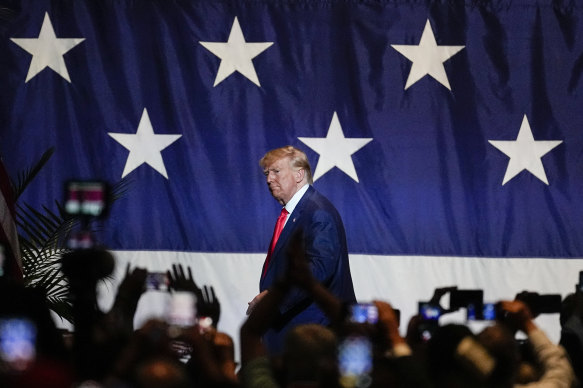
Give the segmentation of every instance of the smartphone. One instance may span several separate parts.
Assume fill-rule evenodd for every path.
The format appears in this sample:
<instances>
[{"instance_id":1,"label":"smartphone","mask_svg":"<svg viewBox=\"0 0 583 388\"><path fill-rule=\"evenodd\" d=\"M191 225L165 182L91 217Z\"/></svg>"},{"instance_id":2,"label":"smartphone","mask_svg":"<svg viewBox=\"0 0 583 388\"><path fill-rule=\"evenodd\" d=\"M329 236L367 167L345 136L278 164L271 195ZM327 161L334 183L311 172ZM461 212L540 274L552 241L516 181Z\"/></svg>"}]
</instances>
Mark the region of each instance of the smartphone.
<instances>
[{"instance_id":1,"label":"smartphone","mask_svg":"<svg viewBox=\"0 0 583 388\"><path fill-rule=\"evenodd\" d=\"M441 307L433 303L425 302L418 302L418 313L422 318L417 327L417 335L418 339L424 342L429 341L439 326L438 322L441 315Z\"/></svg>"},{"instance_id":2,"label":"smartphone","mask_svg":"<svg viewBox=\"0 0 583 388\"><path fill-rule=\"evenodd\" d=\"M583 292L583 271L580 271L579 274L579 281L577 285L576 286L576 292Z\"/></svg>"},{"instance_id":3,"label":"smartphone","mask_svg":"<svg viewBox=\"0 0 583 388\"><path fill-rule=\"evenodd\" d=\"M107 187L105 182L99 181L68 181L66 185L65 211L71 215L80 215L96 217L101 216L104 212L106 208Z\"/></svg>"},{"instance_id":4,"label":"smartphone","mask_svg":"<svg viewBox=\"0 0 583 388\"><path fill-rule=\"evenodd\" d=\"M466 311L467 313L466 319L470 321L473 320L478 320L491 321L495 320L497 316L497 312L498 308L496 303L484 303L480 305L469 304Z\"/></svg>"},{"instance_id":5,"label":"smartphone","mask_svg":"<svg viewBox=\"0 0 583 388\"><path fill-rule=\"evenodd\" d=\"M78 232L72 233L68 241L67 242L67 246L71 249L75 250L82 249L90 249L95 246L95 242L92 233L89 231L80 231Z\"/></svg>"},{"instance_id":6,"label":"smartphone","mask_svg":"<svg viewBox=\"0 0 583 388\"><path fill-rule=\"evenodd\" d=\"M5 365L10 369L16 371L24 371L33 363L36 357L36 342L37 330L35 324L28 319L20 318L0 319L0 358Z\"/></svg>"},{"instance_id":7,"label":"smartphone","mask_svg":"<svg viewBox=\"0 0 583 388\"><path fill-rule=\"evenodd\" d=\"M484 303L482 311L483 319L483 320L490 321L496 320L498 313L498 308L496 303Z\"/></svg>"},{"instance_id":8,"label":"smartphone","mask_svg":"<svg viewBox=\"0 0 583 388\"><path fill-rule=\"evenodd\" d=\"M483 305L483 290L452 290L450 294L450 310L456 310L460 308L467 308L471 303L475 306L479 306Z\"/></svg>"},{"instance_id":9,"label":"smartphone","mask_svg":"<svg viewBox=\"0 0 583 388\"><path fill-rule=\"evenodd\" d=\"M197 314L196 305L196 297L194 293L181 291L172 293L171 296L167 318L167 322L169 326L169 335L172 337L176 337L180 334L182 330L192 327L196 324L196 318Z\"/></svg>"},{"instance_id":10,"label":"smartphone","mask_svg":"<svg viewBox=\"0 0 583 388\"><path fill-rule=\"evenodd\" d=\"M346 387L368 387L371 383L371 378L370 374L373 366L372 347L372 343L368 337L359 335L350 335L340 341L338 351L338 361L341 386Z\"/></svg>"},{"instance_id":11,"label":"smartphone","mask_svg":"<svg viewBox=\"0 0 583 388\"><path fill-rule=\"evenodd\" d=\"M427 302L418 302L418 312L424 321L436 321L440 318L441 314L441 307L435 304Z\"/></svg>"},{"instance_id":12,"label":"smartphone","mask_svg":"<svg viewBox=\"0 0 583 388\"><path fill-rule=\"evenodd\" d=\"M541 314L547 314L560 313L561 309L562 300L562 296L559 294L547 294L545 295L539 295L537 302L537 311Z\"/></svg>"},{"instance_id":13,"label":"smartphone","mask_svg":"<svg viewBox=\"0 0 583 388\"><path fill-rule=\"evenodd\" d=\"M369 323L373 324L377 323L378 319L378 309L374 304L370 303L359 303L351 305L350 310L350 321L357 323Z\"/></svg>"},{"instance_id":14,"label":"smartphone","mask_svg":"<svg viewBox=\"0 0 583 388\"><path fill-rule=\"evenodd\" d=\"M169 280L166 272L149 272L146 278L145 285L147 290L162 291L168 291Z\"/></svg>"}]
</instances>

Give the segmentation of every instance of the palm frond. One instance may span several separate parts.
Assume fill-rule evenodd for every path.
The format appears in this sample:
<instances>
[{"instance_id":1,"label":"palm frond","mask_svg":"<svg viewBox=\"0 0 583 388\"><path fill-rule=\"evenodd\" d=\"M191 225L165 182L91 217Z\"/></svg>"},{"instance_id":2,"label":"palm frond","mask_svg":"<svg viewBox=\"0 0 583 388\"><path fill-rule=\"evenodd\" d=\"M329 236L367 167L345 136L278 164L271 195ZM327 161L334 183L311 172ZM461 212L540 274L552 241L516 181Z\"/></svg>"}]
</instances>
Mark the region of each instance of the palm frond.
<instances>
[{"instance_id":1,"label":"palm frond","mask_svg":"<svg viewBox=\"0 0 583 388\"><path fill-rule=\"evenodd\" d=\"M126 193L130 188L133 182L130 178L125 178L113 185L111 192L111 198L112 202L124 196Z\"/></svg>"},{"instance_id":2,"label":"palm frond","mask_svg":"<svg viewBox=\"0 0 583 388\"><path fill-rule=\"evenodd\" d=\"M48 307L62 319L72 322L72 306L68 298L69 287L68 280L61 271L61 256L71 250L66 246L72 231L80 222L80 218L67 214L61 202L55 201L56 210L54 211L45 206L38 210L25 203L17 203L16 221L19 231L19 238L23 268L23 275L25 286L41 288L45 293ZM33 166L18 174L18 180L16 185L13 184L16 198L18 199L22 193L47 163L54 152L54 148L49 148ZM111 187L110 201L114 201L123 196L129 189L131 181L127 179L123 179Z\"/></svg>"},{"instance_id":3,"label":"palm frond","mask_svg":"<svg viewBox=\"0 0 583 388\"><path fill-rule=\"evenodd\" d=\"M31 167L23 171L18 174L18 180L16 185L14 185L14 190L16 201L22 193L46 164L51 157L54 152L54 146L45 151L39 160Z\"/></svg>"},{"instance_id":4,"label":"palm frond","mask_svg":"<svg viewBox=\"0 0 583 388\"><path fill-rule=\"evenodd\" d=\"M54 312L62 319L67 321L73 324L73 319L72 306L71 302L66 298L47 296L46 300L49 308Z\"/></svg>"},{"instance_id":5,"label":"palm frond","mask_svg":"<svg viewBox=\"0 0 583 388\"><path fill-rule=\"evenodd\" d=\"M68 315L67 309L70 303L65 302L68 292L68 283L66 278L60 270L60 256L70 250L66 246L66 242L73 228L78 221L65 213L57 201L58 214L43 206L42 211L37 210L27 204L17 205L17 214L16 221L20 231L19 237L21 248L25 286L41 287L47 296L47 302L50 308L60 316L62 310ZM68 320L67 316L61 317Z\"/></svg>"}]
</instances>

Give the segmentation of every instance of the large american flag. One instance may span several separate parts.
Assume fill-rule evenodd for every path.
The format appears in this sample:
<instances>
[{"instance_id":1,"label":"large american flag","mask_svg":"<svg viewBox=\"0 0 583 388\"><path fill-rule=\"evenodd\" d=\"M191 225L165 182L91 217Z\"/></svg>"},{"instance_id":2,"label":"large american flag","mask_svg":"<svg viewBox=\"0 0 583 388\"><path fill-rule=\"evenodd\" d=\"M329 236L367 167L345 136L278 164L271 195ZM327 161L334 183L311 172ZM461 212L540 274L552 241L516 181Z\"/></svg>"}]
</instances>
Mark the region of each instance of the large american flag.
<instances>
[{"instance_id":1,"label":"large american flag","mask_svg":"<svg viewBox=\"0 0 583 388\"><path fill-rule=\"evenodd\" d=\"M583 253L583 108L583 31L581 6L569 1L435 1L149 0L25 0L21 2L4 0L0 33L0 154L12 177L51 147L56 147L52 158L20 200L35 206L50 205L63 197L63 182L70 179L129 180L129 190L115 202L98 238L124 262L160 271L175 261L192 266L198 283L214 284L223 305L222 328L235 337L248 302L257 292L258 277L280 206L270 196L257 162L268 149L290 144L305 150L313 166L316 187L336 205L345 223L357 297L362 300L383 298L402 310L405 319L415 312L417 300L429 299L435 287L455 284L463 288L484 288L486 299L510 298L523 289L565 294L573 290ZM145 295L136 321L161 311L165 295ZM113 286L104 287L103 307L110 303ZM556 329L555 316L547 327Z\"/></svg>"}]
</instances>

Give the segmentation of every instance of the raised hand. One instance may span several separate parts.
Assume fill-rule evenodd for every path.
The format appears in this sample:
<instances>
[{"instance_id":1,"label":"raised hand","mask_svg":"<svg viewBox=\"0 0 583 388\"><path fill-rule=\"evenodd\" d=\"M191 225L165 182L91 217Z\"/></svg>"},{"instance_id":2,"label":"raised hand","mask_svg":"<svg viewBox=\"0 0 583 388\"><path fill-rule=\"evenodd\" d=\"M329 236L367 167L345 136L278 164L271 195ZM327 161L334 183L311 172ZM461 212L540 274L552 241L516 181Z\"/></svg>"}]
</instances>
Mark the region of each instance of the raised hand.
<instances>
[{"instance_id":1,"label":"raised hand","mask_svg":"<svg viewBox=\"0 0 583 388\"><path fill-rule=\"evenodd\" d=\"M130 300L137 302L144 290L144 286L147 275L147 270L143 268L136 267L131 271L129 262L126 267L126 271L124 279L120 283L118 289L117 298L125 298L126 300Z\"/></svg>"},{"instance_id":2,"label":"raised hand","mask_svg":"<svg viewBox=\"0 0 583 388\"><path fill-rule=\"evenodd\" d=\"M503 301L499 302L499 308L501 313L501 317L496 318L513 331L520 330L527 334L537 328L533 321L533 316L529 308L524 302L517 300L513 301Z\"/></svg>"},{"instance_id":3,"label":"raised hand","mask_svg":"<svg viewBox=\"0 0 583 388\"><path fill-rule=\"evenodd\" d=\"M146 269L137 267L130 271L130 263L126 267L126 273L124 278L119 285L115 299L112 308L106 316L106 320L111 328L124 330L129 335L133 330L133 320L139 300L145 288L145 280L148 273Z\"/></svg>"},{"instance_id":4,"label":"raised hand","mask_svg":"<svg viewBox=\"0 0 583 388\"><path fill-rule=\"evenodd\" d=\"M188 275L186 275L184 269L181 264L172 264L172 271L167 271L169 282L169 288L174 291L186 291L194 293L198 300L202 300L202 292L195 282L193 278L191 268L187 266L187 271Z\"/></svg>"},{"instance_id":5,"label":"raised hand","mask_svg":"<svg viewBox=\"0 0 583 388\"><path fill-rule=\"evenodd\" d=\"M198 316L211 317L213 326L216 328L220 317L221 309L220 303L218 299L212 286L208 287L205 285L201 293L201 298L197 302Z\"/></svg>"}]
</instances>

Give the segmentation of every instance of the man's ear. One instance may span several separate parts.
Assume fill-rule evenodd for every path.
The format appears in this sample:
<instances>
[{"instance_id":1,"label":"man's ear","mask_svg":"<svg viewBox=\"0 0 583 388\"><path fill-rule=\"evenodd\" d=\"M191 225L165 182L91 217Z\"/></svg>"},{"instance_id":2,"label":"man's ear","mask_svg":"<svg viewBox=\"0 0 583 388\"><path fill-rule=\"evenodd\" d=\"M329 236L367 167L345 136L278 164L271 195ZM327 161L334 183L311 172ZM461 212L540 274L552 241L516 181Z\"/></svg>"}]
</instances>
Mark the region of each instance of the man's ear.
<instances>
[{"instance_id":1,"label":"man's ear","mask_svg":"<svg viewBox=\"0 0 583 388\"><path fill-rule=\"evenodd\" d=\"M305 174L305 170L303 168L296 170L296 182L298 183L304 180Z\"/></svg>"}]
</instances>

